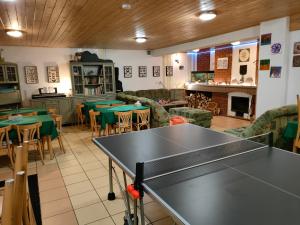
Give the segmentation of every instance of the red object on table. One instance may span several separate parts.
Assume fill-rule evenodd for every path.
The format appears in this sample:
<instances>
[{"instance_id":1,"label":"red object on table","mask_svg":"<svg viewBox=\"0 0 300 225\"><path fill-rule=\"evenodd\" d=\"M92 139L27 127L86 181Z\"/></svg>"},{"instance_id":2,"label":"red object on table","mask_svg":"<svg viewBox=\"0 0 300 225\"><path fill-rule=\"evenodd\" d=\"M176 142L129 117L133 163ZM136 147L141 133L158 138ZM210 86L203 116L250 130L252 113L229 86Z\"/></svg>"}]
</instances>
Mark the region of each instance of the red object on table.
<instances>
[{"instance_id":1,"label":"red object on table","mask_svg":"<svg viewBox=\"0 0 300 225\"><path fill-rule=\"evenodd\" d=\"M185 117L179 116L173 116L170 120L169 122L171 127L173 125L183 124L187 123L187 119Z\"/></svg>"}]
</instances>

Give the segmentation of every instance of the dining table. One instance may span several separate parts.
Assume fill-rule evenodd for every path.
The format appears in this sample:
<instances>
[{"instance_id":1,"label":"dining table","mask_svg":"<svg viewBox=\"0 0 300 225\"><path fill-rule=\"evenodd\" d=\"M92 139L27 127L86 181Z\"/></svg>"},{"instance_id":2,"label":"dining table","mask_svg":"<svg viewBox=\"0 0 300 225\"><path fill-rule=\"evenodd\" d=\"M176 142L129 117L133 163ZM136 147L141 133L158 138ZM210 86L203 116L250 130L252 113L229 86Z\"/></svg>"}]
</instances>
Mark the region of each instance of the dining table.
<instances>
[{"instance_id":1,"label":"dining table","mask_svg":"<svg viewBox=\"0 0 300 225\"><path fill-rule=\"evenodd\" d=\"M14 127L18 125L24 125L31 124L39 122L41 122L40 133L40 137L42 138L46 138L47 142L47 146L50 153L50 159L53 159L54 156L51 141L57 137L58 137L58 133L53 119L50 115L36 115L38 116L22 117L23 116L14 119L2 120L0 120L0 127L10 126ZM9 136L12 141L17 140L18 138L16 129L13 129L9 132Z\"/></svg>"},{"instance_id":2,"label":"dining table","mask_svg":"<svg viewBox=\"0 0 300 225\"><path fill-rule=\"evenodd\" d=\"M37 112L38 115L47 115L47 109L43 108L14 108L16 109L11 109L0 111L0 116L11 115L15 115L20 114L20 115L28 113Z\"/></svg>"},{"instance_id":3,"label":"dining table","mask_svg":"<svg viewBox=\"0 0 300 225\"><path fill-rule=\"evenodd\" d=\"M125 104L125 102L118 100L101 100L99 101L88 101L83 103L84 107L82 109L83 114L84 114L88 121L89 121L89 110L93 109L95 111L97 105L108 105L110 106L114 104Z\"/></svg>"},{"instance_id":4,"label":"dining table","mask_svg":"<svg viewBox=\"0 0 300 225\"><path fill-rule=\"evenodd\" d=\"M106 108L96 108L95 110L96 112L100 112L100 115L98 116L98 120L100 123L101 129L106 129L107 125L111 125L115 124L118 120L117 115L116 117L115 112L124 112L138 110L142 110L149 109L149 107L147 106L129 105L121 105L123 106L118 106ZM133 121L134 119L135 113L134 115L133 113Z\"/></svg>"}]
</instances>

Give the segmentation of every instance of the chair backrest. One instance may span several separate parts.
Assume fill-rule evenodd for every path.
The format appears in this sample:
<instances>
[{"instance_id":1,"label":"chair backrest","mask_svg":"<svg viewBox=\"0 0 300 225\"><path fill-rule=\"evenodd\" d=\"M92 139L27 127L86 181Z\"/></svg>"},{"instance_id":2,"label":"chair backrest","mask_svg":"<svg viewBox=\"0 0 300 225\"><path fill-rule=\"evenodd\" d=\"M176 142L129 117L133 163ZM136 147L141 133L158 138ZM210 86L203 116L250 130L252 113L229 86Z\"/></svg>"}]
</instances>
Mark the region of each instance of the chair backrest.
<instances>
[{"instance_id":1,"label":"chair backrest","mask_svg":"<svg viewBox=\"0 0 300 225\"><path fill-rule=\"evenodd\" d=\"M36 139L40 139L40 127L42 126L41 122L36 123L27 125L18 125L16 126L18 138L19 143L22 143L25 136L24 133L27 129L28 133L28 141L31 142L35 141Z\"/></svg>"},{"instance_id":2,"label":"chair backrest","mask_svg":"<svg viewBox=\"0 0 300 225\"><path fill-rule=\"evenodd\" d=\"M91 109L90 111L89 109L90 124L92 132L94 131L97 126L97 123L96 116L100 115L100 112L95 112L95 111Z\"/></svg>"},{"instance_id":3,"label":"chair backrest","mask_svg":"<svg viewBox=\"0 0 300 225\"><path fill-rule=\"evenodd\" d=\"M33 116L37 116L37 112L32 112L28 113L25 113L21 114L22 116L27 117Z\"/></svg>"},{"instance_id":4,"label":"chair backrest","mask_svg":"<svg viewBox=\"0 0 300 225\"><path fill-rule=\"evenodd\" d=\"M14 198L14 183L15 183L14 179L10 179L5 181L4 191L3 198L2 213L2 217L1 219L2 225L13 225L14 223L13 219L14 215L14 210L13 206Z\"/></svg>"},{"instance_id":5,"label":"chair backrest","mask_svg":"<svg viewBox=\"0 0 300 225\"><path fill-rule=\"evenodd\" d=\"M122 104L111 104L112 107L121 106L126 105L124 103Z\"/></svg>"},{"instance_id":6,"label":"chair backrest","mask_svg":"<svg viewBox=\"0 0 300 225\"><path fill-rule=\"evenodd\" d=\"M11 115L12 114L8 114L4 115L0 115L0 120L7 120Z\"/></svg>"},{"instance_id":7,"label":"chair backrest","mask_svg":"<svg viewBox=\"0 0 300 225\"><path fill-rule=\"evenodd\" d=\"M96 108L110 108L112 106L108 105L96 105Z\"/></svg>"},{"instance_id":8,"label":"chair backrest","mask_svg":"<svg viewBox=\"0 0 300 225\"><path fill-rule=\"evenodd\" d=\"M133 111L137 114L137 123L142 124L149 124L150 122L150 109L146 109L144 110L137 110Z\"/></svg>"},{"instance_id":9,"label":"chair backrest","mask_svg":"<svg viewBox=\"0 0 300 225\"><path fill-rule=\"evenodd\" d=\"M62 119L63 119L62 115L52 114L51 116L53 119L55 123L56 127L59 133L60 132L62 131Z\"/></svg>"},{"instance_id":10,"label":"chair backrest","mask_svg":"<svg viewBox=\"0 0 300 225\"><path fill-rule=\"evenodd\" d=\"M56 108L48 108L47 110L48 114L56 114Z\"/></svg>"},{"instance_id":11,"label":"chair backrest","mask_svg":"<svg viewBox=\"0 0 300 225\"><path fill-rule=\"evenodd\" d=\"M18 146L17 147L15 151L15 163L14 172L20 171L24 171L27 172L28 168L28 157L29 139L29 130L25 129L23 132L23 141L22 145Z\"/></svg>"},{"instance_id":12,"label":"chair backrest","mask_svg":"<svg viewBox=\"0 0 300 225\"><path fill-rule=\"evenodd\" d=\"M84 109L84 105L82 104L77 104L76 107L76 114L80 116L82 116L83 115L82 110L83 107Z\"/></svg>"},{"instance_id":13,"label":"chair backrest","mask_svg":"<svg viewBox=\"0 0 300 225\"><path fill-rule=\"evenodd\" d=\"M128 127L132 128L132 111L127 111L129 112L115 112L115 113L118 117L118 121L119 127Z\"/></svg>"},{"instance_id":14,"label":"chair backrest","mask_svg":"<svg viewBox=\"0 0 300 225\"><path fill-rule=\"evenodd\" d=\"M9 136L8 132L11 130L11 126L7 126L5 127L1 127L0 130L0 150L4 148L7 149L11 148L10 147L10 143ZM1 151L0 154L1 156Z\"/></svg>"}]
</instances>

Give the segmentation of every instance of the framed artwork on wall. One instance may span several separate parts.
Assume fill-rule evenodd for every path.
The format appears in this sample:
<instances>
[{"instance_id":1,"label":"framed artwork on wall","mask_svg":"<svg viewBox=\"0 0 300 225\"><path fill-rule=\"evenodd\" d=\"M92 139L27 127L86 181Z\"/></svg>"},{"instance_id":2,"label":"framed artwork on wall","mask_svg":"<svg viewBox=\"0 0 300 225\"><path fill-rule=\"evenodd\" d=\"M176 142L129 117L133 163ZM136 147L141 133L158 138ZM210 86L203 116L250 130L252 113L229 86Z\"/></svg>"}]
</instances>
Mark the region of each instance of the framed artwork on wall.
<instances>
[{"instance_id":1,"label":"framed artwork on wall","mask_svg":"<svg viewBox=\"0 0 300 225\"><path fill-rule=\"evenodd\" d=\"M139 77L147 77L147 66L139 66Z\"/></svg>"},{"instance_id":2,"label":"framed artwork on wall","mask_svg":"<svg viewBox=\"0 0 300 225\"><path fill-rule=\"evenodd\" d=\"M280 66L275 66L273 67L272 65L270 72L270 78L279 78L281 77L281 73L282 67Z\"/></svg>"},{"instance_id":3,"label":"framed artwork on wall","mask_svg":"<svg viewBox=\"0 0 300 225\"><path fill-rule=\"evenodd\" d=\"M270 59L261 59L260 62L260 70L270 70Z\"/></svg>"},{"instance_id":4,"label":"framed artwork on wall","mask_svg":"<svg viewBox=\"0 0 300 225\"><path fill-rule=\"evenodd\" d=\"M173 66L166 66L166 76L173 76Z\"/></svg>"},{"instance_id":5,"label":"framed artwork on wall","mask_svg":"<svg viewBox=\"0 0 300 225\"><path fill-rule=\"evenodd\" d=\"M153 77L160 77L160 66L153 66Z\"/></svg>"},{"instance_id":6,"label":"framed artwork on wall","mask_svg":"<svg viewBox=\"0 0 300 225\"><path fill-rule=\"evenodd\" d=\"M124 71L124 78L132 78L132 66L125 66L123 67Z\"/></svg>"},{"instance_id":7,"label":"framed artwork on wall","mask_svg":"<svg viewBox=\"0 0 300 225\"><path fill-rule=\"evenodd\" d=\"M217 69L228 69L228 57L223 57L225 58L218 58L217 61Z\"/></svg>"},{"instance_id":8,"label":"framed artwork on wall","mask_svg":"<svg viewBox=\"0 0 300 225\"><path fill-rule=\"evenodd\" d=\"M300 67L300 55L294 55L293 58L293 67Z\"/></svg>"},{"instance_id":9,"label":"framed artwork on wall","mask_svg":"<svg viewBox=\"0 0 300 225\"><path fill-rule=\"evenodd\" d=\"M275 43L271 45L271 53L274 54L280 54L281 52L282 47L281 43Z\"/></svg>"},{"instance_id":10,"label":"framed artwork on wall","mask_svg":"<svg viewBox=\"0 0 300 225\"><path fill-rule=\"evenodd\" d=\"M47 66L47 71L48 83L58 83L60 82L59 71L58 66Z\"/></svg>"},{"instance_id":11,"label":"framed artwork on wall","mask_svg":"<svg viewBox=\"0 0 300 225\"><path fill-rule=\"evenodd\" d=\"M35 84L39 83L38 77L37 68L36 66L24 66L25 76L25 80L26 84Z\"/></svg>"},{"instance_id":12,"label":"framed artwork on wall","mask_svg":"<svg viewBox=\"0 0 300 225\"><path fill-rule=\"evenodd\" d=\"M300 42L295 42L294 45L294 52L293 50L294 54L300 54Z\"/></svg>"},{"instance_id":13,"label":"framed artwork on wall","mask_svg":"<svg viewBox=\"0 0 300 225\"><path fill-rule=\"evenodd\" d=\"M271 40L272 34L270 33L266 34L261 35L261 46L266 45L270 45L271 44Z\"/></svg>"}]
</instances>

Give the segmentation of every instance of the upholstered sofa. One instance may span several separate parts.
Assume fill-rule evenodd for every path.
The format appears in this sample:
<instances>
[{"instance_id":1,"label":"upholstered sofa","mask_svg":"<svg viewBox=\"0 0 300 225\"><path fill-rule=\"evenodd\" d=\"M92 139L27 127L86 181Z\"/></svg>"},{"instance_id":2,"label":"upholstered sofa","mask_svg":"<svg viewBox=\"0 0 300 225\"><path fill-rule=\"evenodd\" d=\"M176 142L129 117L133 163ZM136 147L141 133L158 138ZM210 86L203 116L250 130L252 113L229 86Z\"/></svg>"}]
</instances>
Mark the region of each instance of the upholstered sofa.
<instances>
[{"instance_id":1,"label":"upholstered sofa","mask_svg":"<svg viewBox=\"0 0 300 225\"><path fill-rule=\"evenodd\" d=\"M158 103L157 100L164 99L164 100L169 99L174 100L180 100L184 99L184 95L183 89L175 89L171 90L161 89L151 89L153 90L129 91L117 93L117 99L127 102L128 104L132 104L139 101L144 105L150 106L151 110L151 127L158 127L165 126L169 125L170 115L163 106ZM210 127L211 121L211 116L206 116L205 121L201 119L201 122L197 121L193 118L187 118L189 122L207 127ZM193 114L195 118L200 118L194 115ZM148 93L150 97L147 96Z\"/></svg>"},{"instance_id":2,"label":"upholstered sofa","mask_svg":"<svg viewBox=\"0 0 300 225\"><path fill-rule=\"evenodd\" d=\"M255 120L252 124L247 127L240 128L227 130L225 132L232 134L236 136L242 137L246 138L262 134L270 132L273 132L274 136L273 135L274 146L285 149L290 149L290 144L283 137L283 133L289 120L297 120L297 109L296 105L289 105L278 108L273 109L267 111Z\"/></svg>"}]
</instances>

